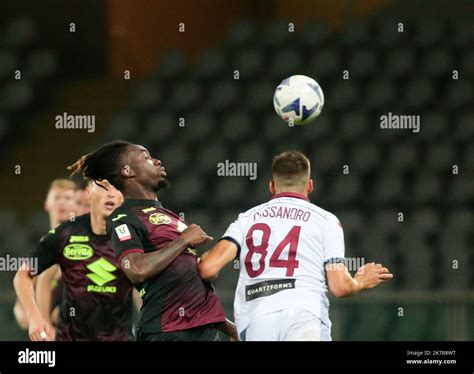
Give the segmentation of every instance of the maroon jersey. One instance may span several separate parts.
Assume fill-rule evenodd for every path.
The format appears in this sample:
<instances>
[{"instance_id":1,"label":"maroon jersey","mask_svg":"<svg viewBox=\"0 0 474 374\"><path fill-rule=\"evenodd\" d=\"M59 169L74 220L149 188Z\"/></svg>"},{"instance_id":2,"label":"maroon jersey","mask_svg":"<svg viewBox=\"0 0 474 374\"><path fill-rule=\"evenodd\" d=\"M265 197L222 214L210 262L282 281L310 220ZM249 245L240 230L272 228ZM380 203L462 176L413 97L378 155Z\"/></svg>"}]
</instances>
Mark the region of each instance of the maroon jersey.
<instances>
[{"instance_id":1,"label":"maroon jersey","mask_svg":"<svg viewBox=\"0 0 474 374\"><path fill-rule=\"evenodd\" d=\"M73 340L77 341L86 340L128 340L130 335L132 323L132 285L117 263L108 235L94 235L90 223L90 214L77 217L74 222L68 222L64 223L44 236L37 247L32 253L32 257L38 259L38 274L55 264L59 264L62 272L61 279L65 286L64 298L61 303L61 320L58 327L56 336L57 340Z\"/></svg>"},{"instance_id":2,"label":"maroon jersey","mask_svg":"<svg viewBox=\"0 0 474 374\"><path fill-rule=\"evenodd\" d=\"M225 313L214 289L210 283L202 280L197 271L197 256L194 248L188 248L181 253L164 271L136 286L142 296L143 304L137 325L137 330L150 333L178 331L225 321ZM120 262L126 254L134 252L146 253L160 250L176 239L187 226L175 213L163 208L159 201L151 200L145 200L125 199L124 203L108 219L108 231L111 235L112 245Z\"/></svg>"}]
</instances>

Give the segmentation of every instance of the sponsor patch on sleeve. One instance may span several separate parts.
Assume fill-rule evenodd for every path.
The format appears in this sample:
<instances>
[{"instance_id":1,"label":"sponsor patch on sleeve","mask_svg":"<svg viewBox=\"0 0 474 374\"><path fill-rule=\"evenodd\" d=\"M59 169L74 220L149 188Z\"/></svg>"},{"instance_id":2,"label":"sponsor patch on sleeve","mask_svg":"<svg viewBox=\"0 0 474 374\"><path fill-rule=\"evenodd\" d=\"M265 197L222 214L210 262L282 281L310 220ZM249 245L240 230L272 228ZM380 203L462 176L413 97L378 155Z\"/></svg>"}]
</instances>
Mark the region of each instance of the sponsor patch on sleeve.
<instances>
[{"instance_id":1,"label":"sponsor patch on sleeve","mask_svg":"<svg viewBox=\"0 0 474 374\"><path fill-rule=\"evenodd\" d=\"M115 230L119 239L121 242L126 241L132 239L131 233L130 232L126 224L122 224L122 225L116 227Z\"/></svg>"}]
</instances>

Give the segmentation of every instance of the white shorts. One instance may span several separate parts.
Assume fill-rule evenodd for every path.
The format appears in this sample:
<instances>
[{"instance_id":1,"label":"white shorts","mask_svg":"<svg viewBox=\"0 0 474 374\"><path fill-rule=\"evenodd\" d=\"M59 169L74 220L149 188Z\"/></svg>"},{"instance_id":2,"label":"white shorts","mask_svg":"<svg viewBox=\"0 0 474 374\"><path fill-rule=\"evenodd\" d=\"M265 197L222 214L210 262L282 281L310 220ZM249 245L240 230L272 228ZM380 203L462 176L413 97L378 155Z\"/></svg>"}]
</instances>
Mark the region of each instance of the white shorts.
<instances>
[{"instance_id":1,"label":"white shorts","mask_svg":"<svg viewBox=\"0 0 474 374\"><path fill-rule=\"evenodd\" d=\"M240 335L242 341L331 341L331 335L330 328L325 324L316 316L307 310L299 308L292 308L261 315L253 319L250 324Z\"/></svg>"}]
</instances>

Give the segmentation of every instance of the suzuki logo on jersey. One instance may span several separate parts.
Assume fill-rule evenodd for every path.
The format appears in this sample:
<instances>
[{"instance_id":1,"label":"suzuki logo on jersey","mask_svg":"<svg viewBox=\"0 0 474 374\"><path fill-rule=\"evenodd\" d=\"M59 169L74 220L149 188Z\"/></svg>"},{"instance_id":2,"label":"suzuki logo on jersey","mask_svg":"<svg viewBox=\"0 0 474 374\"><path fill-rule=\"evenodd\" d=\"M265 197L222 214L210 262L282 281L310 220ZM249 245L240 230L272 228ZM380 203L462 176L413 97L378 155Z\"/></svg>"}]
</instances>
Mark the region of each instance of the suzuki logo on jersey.
<instances>
[{"instance_id":1,"label":"suzuki logo on jersey","mask_svg":"<svg viewBox=\"0 0 474 374\"><path fill-rule=\"evenodd\" d=\"M128 240L129 240L132 238L129 230L127 225L126 224L122 224L122 225L116 227L115 230L117 234L118 238L121 242Z\"/></svg>"},{"instance_id":2,"label":"suzuki logo on jersey","mask_svg":"<svg viewBox=\"0 0 474 374\"><path fill-rule=\"evenodd\" d=\"M116 286L104 286L108 283L112 281L118 277L112 274L118 268L104 258L101 258L86 266L93 273L88 273L87 276L96 285L90 285L86 288L88 292L99 292L116 293Z\"/></svg>"},{"instance_id":3,"label":"suzuki logo on jersey","mask_svg":"<svg viewBox=\"0 0 474 374\"><path fill-rule=\"evenodd\" d=\"M172 223L171 222L171 218L165 214L161 213L154 213L149 216L149 222L155 225L168 224Z\"/></svg>"}]
</instances>

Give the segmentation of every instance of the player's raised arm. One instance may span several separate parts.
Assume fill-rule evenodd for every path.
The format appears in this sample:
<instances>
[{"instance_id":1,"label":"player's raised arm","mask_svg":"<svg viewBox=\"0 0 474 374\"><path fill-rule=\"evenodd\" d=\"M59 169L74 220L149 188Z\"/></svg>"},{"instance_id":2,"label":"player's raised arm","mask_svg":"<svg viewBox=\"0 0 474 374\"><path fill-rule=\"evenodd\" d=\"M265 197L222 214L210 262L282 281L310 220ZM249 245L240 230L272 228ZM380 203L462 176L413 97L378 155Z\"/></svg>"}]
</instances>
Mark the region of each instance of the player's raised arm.
<instances>
[{"instance_id":1,"label":"player's raised arm","mask_svg":"<svg viewBox=\"0 0 474 374\"><path fill-rule=\"evenodd\" d=\"M214 239L207 235L198 225L192 224L182 232L180 236L165 247L158 251L146 253L139 250L128 250L124 251L125 255L121 257L120 263L122 268L129 279L134 283L141 283L147 279L155 276L160 273L170 265L181 253L185 249L190 246L196 246L210 240Z\"/></svg>"},{"instance_id":2,"label":"player's raised arm","mask_svg":"<svg viewBox=\"0 0 474 374\"><path fill-rule=\"evenodd\" d=\"M216 278L223 267L234 259L237 255L238 249L235 243L226 239L222 239L210 250L204 254L200 259L198 266L198 272L202 279L207 280L212 280Z\"/></svg>"},{"instance_id":3,"label":"player's raised arm","mask_svg":"<svg viewBox=\"0 0 474 374\"><path fill-rule=\"evenodd\" d=\"M358 270L354 277L352 277L345 265L341 263L332 263L325 266L328 284L328 287L332 294L337 297L347 297L352 296L364 290L373 288L385 281L386 281L394 277L385 266L384 268L381 264L370 263L363 266Z\"/></svg>"}]
</instances>

